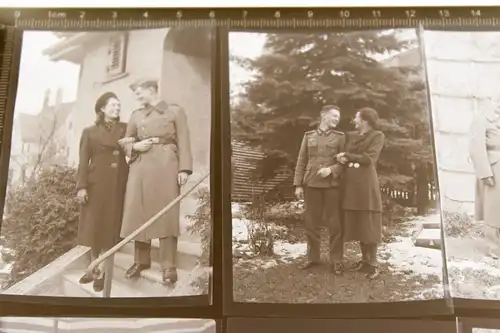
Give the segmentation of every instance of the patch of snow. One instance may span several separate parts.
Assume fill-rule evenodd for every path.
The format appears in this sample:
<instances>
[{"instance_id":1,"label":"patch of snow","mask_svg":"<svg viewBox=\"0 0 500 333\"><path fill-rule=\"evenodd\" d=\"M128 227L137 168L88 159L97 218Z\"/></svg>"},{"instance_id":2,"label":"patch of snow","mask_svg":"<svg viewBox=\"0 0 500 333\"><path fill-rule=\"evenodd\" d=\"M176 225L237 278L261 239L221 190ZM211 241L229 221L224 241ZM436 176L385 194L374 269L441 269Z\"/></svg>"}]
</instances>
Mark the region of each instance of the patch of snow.
<instances>
[{"instance_id":1,"label":"patch of snow","mask_svg":"<svg viewBox=\"0 0 500 333\"><path fill-rule=\"evenodd\" d=\"M483 271L489 275L490 276L500 277L500 269L493 267L490 265L484 262L474 262L463 260L465 261L450 261L449 259L447 263L449 268L454 268L458 270L464 270Z\"/></svg>"},{"instance_id":2,"label":"patch of snow","mask_svg":"<svg viewBox=\"0 0 500 333\"><path fill-rule=\"evenodd\" d=\"M248 240L248 236L249 234L247 225L248 221L243 219L233 219L232 222L232 234L233 242L237 242L246 241Z\"/></svg>"},{"instance_id":3,"label":"patch of snow","mask_svg":"<svg viewBox=\"0 0 500 333\"><path fill-rule=\"evenodd\" d=\"M399 237L395 237L396 241L397 242L385 244L380 248L380 253L388 255L388 259L380 261L386 262L391 265L393 270L398 271L410 271L418 275L425 275L423 276L433 275L442 276L442 255L440 250L418 247L414 246L411 238Z\"/></svg>"}]
</instances>

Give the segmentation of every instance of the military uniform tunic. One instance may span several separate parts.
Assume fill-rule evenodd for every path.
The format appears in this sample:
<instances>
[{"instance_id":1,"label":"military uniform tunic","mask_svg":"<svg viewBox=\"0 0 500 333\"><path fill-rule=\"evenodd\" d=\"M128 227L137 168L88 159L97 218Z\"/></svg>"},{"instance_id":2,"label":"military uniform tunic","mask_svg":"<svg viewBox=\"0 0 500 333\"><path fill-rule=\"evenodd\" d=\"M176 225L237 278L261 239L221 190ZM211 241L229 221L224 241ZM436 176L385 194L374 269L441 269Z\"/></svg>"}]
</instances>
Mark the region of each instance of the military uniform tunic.
<instances>
[{"instance_id":1,"label":"military uniform tunic","mask_svg":"<svg viewBox=\"0 0 500 333\"><path fill-rule=\"evenodd\" d=\"M344 133L334 130L324 131L319 129L305 133L298 156L294 180L294 186L304 186L305 214L305 224L308 243L308 259L312 262L320 262L320 222L325 221L329 230L330 240L330 263L337 263L342 260L343 250L340 203L340 191L342 167L336 160L336 155L344 150L345 138ZM316 173L322 168L328 168L332 171L329 176L323 178Z\"/></svg>"}]
</instances>

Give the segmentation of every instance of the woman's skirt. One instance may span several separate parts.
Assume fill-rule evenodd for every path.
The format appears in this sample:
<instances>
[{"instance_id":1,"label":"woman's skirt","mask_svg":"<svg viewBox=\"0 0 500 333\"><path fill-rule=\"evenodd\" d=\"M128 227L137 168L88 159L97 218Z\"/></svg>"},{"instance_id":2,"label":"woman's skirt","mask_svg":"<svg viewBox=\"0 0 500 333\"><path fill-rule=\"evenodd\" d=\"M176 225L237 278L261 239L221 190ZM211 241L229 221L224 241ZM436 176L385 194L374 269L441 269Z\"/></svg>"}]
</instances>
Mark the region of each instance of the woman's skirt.
<instances>
[{"instance_id":1,"label":"woman's skirt","mask_svg":"<svg viewBox=\"0 0 500 333\"><path fill-rule=\"evenodd\" d=\"M359 241L368 244L377 244L382 242L382 212L364 211L344 210L343 233L343 237L344 241Z\"/></svg>"}]
</instances>

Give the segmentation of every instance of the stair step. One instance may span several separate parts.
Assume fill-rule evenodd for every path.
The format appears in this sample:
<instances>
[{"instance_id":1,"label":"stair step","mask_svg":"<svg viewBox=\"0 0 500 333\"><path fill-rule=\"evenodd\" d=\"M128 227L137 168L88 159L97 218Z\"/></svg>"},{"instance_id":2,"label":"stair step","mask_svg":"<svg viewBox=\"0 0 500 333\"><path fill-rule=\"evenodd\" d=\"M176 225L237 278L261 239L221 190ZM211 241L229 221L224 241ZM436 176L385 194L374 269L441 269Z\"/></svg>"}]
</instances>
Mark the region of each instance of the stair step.
<instances>
[{"instance_id":1,"label":"stair step","mask_svg":"<svg viewBox=\"0 0 500 333\"><path fill-rule=\"evenodd\" d=\"M190 270L195 267L202 253L201 244L197 242L191 242L187 241L179 240L178 244L177 261L178 267L181 269ZM159 239L154 239L151 243L151 260L154 262L159 262ZM134 242L130 242L123 247L119 252L132 255L134 254Z\"/></svg>"},{"instance_id":2,"label":"stair step","mask_svg":"<svg viewBox=\"0 0 500 333\"><path fill-rule=\"evenodd\" d=\"M441 228L441 224L440 221L423 221L421 224L424 229L439 229Z\"/></svg>"},{"instance_id":3,"label":"stair step","mask_svg":"<svg viewBox=\"0 0 500 333\"><path fill-rule=\"evenodd\" d=\"M133 256L129 254L117 252L115 255L114 263L115 267L115 273L113 278L121 283L129 286L129 288L145 291L147 293L147 297L168 297L172 292L174 288L163 285L162 274L160 264L153 261L151 268L141 272L141 277L137 279L133 280L126 279L124 275L126 271L133 263ZM179 268L177 269L178 279L177 285L178 285L186 281L190 278L190 271Z\"/></svg>"},{"instance_id":4,"label":"stair step","mask_svg":"<svg viewBox=\"0 0 500 333\"><path fill-rule=\"evenodd\" d=\"M75 270L67 272L63 275L64 287L66 291L66 296L77 297L102 297L102 292L96 292L93 290L92 283L86 284L79 284L79 280L83 274L83 270ZM135 288L131 288L127 285L120 282L113 278L113 281L111 291L111 297L131 298L138 297L149 297Z\"/></svg>"},{"instance_id":5,"label":"stair step","mask_svg":"<svg viewBox=\"0 0 500 333\"><path fill-rule=\"evenodd\" d=\"M441 249L442 246L441 231L440 229L422 229L415 241L415 246L429 248L437 249Z\"/></svg>"}]
</instances>

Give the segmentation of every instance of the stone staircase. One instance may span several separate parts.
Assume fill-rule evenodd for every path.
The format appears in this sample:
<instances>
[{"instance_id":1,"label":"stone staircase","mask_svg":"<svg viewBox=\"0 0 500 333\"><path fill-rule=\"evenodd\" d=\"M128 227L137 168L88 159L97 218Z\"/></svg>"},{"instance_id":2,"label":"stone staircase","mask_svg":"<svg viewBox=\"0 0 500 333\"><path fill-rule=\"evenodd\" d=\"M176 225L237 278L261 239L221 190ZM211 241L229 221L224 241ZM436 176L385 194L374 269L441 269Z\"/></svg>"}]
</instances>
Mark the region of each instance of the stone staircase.
<instances>
[{"instance_id":1,"label":"stone staircase","mask_svg":"<svg viewBox=\"0 0 500 333\"><path fill-rule=\"evenodd\" d=\"M170 332L174 333L216 333L216 325L214 320L202 319L181 319L163 318L145 319L123 318L55 318L33 317L2 317L0 320L0 333L88 333L158 333L162 332L166 333Z\"/></svg>"},{"instance_id":2,"label":"stone staircase","mask_svg":"<svg viewBox=\"0 0 500 333\"><path fill-rule=\"evenodd\" d=\"M415 240L415 246L428 248L441 249L442 245L441 230L441 219L440 214L427 215L421 222L420 225L421 229L420 232Z\"/></svg>"},{"instance_id":3,"label":"stone staircase","mask_svg":"<svg viewBox=\"0 0 500 333\"><path fill-rule=\"evenodd\" d=\"M151 249L152 267L142 272L140 278L132 281L125 278L125 272L133 263L133 254L134 248L132 243L127 244L122 250L116 253L114 259L113 282L111 290L111 297L165 297L171 295L173 290L163 285L161 269L158 261L159 255L159 244L158 240L153 240ZM62 277L63 281L64 295L74 297L102 297L102 292L95 292L92 287L92 283L84 285L78 283L83 271L88 265L83 265L74 268L64 273ZM191 280L190 276L201 254L198 249L198 244L194 244L180 239L178 247L178 256L177 256L179 284L184 281Z\"/></svg>"},{"instance_id":4,"label":"stone staircase","mask_svg":"<svg viewBox=\"0 0 500 333\"><path fill-rule=\"evenodd\" d=\"M152 268L141 272L141 278L134 280L125 279L125 272L133 263L134 246L133 242L127 244L115 254L111 293L111 297L129 298L146 297L190 296L200 294L190 284L199 276L206 275L206 269L197 266L201 253L201 247L197 238L185 233L179 239L177 256L178 274L179 278L175 288L166 287L162 282L162 275L158 261L159 255L159 240L152 240L151 249ZM90 263L90 253L89 248L77 246L50 264L1 293L8 294L50 296L83 297L102 297L102 292L95 292L91 283L82 286L78 281Z\"/></svg>"}]
</instances>

